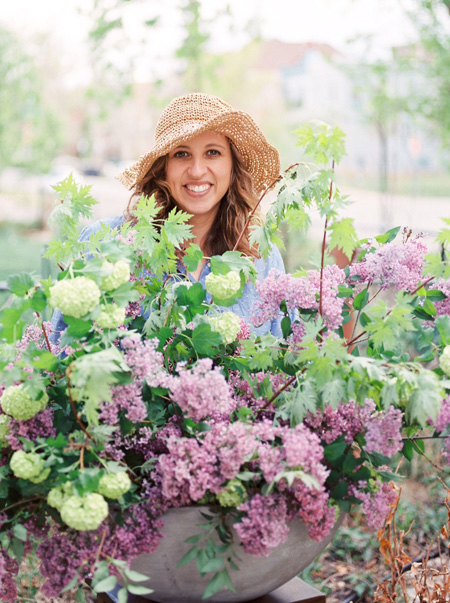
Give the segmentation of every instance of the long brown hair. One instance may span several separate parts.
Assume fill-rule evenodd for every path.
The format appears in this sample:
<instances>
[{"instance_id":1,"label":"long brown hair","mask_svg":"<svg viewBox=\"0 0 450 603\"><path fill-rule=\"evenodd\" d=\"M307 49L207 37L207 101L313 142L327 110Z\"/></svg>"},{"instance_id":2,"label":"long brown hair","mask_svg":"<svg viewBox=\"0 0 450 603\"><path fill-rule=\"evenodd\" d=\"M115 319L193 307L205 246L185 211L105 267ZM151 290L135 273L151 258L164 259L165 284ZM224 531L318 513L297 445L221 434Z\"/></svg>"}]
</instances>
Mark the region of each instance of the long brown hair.
<instances>
[{"instance_id":1,"label":"long brown hair","mask_svg":"<svg viewBox=\"0 0 450 603\"><path fill-rule=\"evenodd\" d=\"M217 215L205 241L205 252L210 255L220 255L229 250L233 249L244 227L249 214L257 204L258 199L253 188L252 179L244 164L242 157L232 142L229 140L232 158L232 169L229 189L221 201ZM157 159L142 180L136 184L125 213L125 220L135 222L133 211L138 200L143 194L147 196L155 195L155 200L160 209L156 219L161 220L166 219L170 211L178 205L171 195L169 187L165 179L167 160L167 155ZM240 240L237 250L249 256L259 257L257 246L250 246L248 228ZM261 221L261 214L257 211L252 218L251 225Z\"/></svg>"}]
</instances>

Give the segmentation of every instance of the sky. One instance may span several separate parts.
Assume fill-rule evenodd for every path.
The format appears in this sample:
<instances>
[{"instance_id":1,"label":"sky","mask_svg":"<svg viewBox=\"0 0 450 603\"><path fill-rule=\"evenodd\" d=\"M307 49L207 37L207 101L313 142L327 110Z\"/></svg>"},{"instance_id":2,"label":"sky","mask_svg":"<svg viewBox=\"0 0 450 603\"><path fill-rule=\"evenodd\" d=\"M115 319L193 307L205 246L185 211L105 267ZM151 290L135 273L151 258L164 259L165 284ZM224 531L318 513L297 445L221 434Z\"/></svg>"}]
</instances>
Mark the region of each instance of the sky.
<instances>
[{"instance_id":1,"label":"sky","mask_svg":"<svg viewBox=\"0 0 450 603\"><path fill-rule=\"evenodd\" d=\"M217 12L227 4L224 0L202 0L202 14L207 19L211 19L211 31L210 50L218 52L240 49L249 39L248 30L253 31L259 26L263 37L279 39L288 42L326 42L341 50L349 50L346 43L348 39L360 35L372 35L374 53L383 54L389 47L406 43L414 37L413 29L404 11L413 5L414 0L228 0L234 24L232 32L229 27L231 20L217 19ZM86 33L90 27L88 15L94 0L1 0L0 24L14 30L24 39L44 33L51 38L53 47L63 61L67 56L75 78L77 70L82 74L83 62L87 60L86 45ZM166 69L165 60L179 44L182 34L182 21L181 0L136 0L124 4L124 23L131 42L139 31L142 21L160 14L160 27L146 31L146 49L138 69L138 79L142 79L146 63L156 56L162 58L161 66ZM112 4L115 0L103 0Z\"/></svg>"}]
</instances>

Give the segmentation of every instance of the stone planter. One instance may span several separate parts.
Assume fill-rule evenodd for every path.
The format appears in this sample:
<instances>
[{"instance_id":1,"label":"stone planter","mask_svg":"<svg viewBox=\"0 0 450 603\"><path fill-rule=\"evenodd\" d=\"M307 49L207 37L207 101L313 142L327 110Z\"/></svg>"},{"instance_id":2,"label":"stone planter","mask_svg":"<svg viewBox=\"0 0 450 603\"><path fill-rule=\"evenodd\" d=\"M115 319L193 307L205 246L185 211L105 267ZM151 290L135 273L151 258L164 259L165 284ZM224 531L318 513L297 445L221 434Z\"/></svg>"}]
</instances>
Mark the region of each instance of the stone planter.
<instances>
[{"instance_id":1,"label":"stone planter","mask_svg":"<svg viewBox=\"0 0 450 603\"><path fill-rule=\"evenodd\" d=\"M142 555L132 562L131 568L150 577L148 581L139 583L154 590L147 598L160 603L199 603L202 599L203 592L213 574L201 579L194 561L180 568L175 567L192 546L183 541L200 531L197 525L205 522L199 511L208 512L208 507L182 507L169 510L165 515L164 536L156 552L150 555ZM328 537L324 541L318 542L311 540L304 525L299 521L294 521L291 525L288 540L277 548L267 557L257 557L244 553L241 547L236 543L236 551L239 558L239 571L230 571L230 575L237 592L223 590L207 600L213 603L240 602L249 601L272 591L289 581L310 564L324 549L332 539L340 524L339 520Z\"/></svg>"}]
</instances>

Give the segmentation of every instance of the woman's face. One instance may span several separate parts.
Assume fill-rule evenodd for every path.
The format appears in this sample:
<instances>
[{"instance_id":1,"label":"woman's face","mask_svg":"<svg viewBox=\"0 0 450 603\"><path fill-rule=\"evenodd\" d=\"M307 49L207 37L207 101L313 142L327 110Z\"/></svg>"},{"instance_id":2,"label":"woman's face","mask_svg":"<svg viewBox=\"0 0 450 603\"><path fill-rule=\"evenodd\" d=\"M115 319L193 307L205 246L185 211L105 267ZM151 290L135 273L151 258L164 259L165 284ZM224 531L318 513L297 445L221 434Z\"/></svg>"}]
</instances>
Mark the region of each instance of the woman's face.
<instances>
[{"instance_id":1,"label":"woman's face","mask_svg":"<svg viewBox=\"0 0 450 603\"><path fill-rule=\"evenodd\" d=\"M217 132L207 131L173 149L168 156L166 167L166 181L169 186L171 194L180 209L196 217L214 218L219 208L220 201L226 193L230 185L232 166L232 157L228 139L223 135Z\"/></svg>"}]
</instances>

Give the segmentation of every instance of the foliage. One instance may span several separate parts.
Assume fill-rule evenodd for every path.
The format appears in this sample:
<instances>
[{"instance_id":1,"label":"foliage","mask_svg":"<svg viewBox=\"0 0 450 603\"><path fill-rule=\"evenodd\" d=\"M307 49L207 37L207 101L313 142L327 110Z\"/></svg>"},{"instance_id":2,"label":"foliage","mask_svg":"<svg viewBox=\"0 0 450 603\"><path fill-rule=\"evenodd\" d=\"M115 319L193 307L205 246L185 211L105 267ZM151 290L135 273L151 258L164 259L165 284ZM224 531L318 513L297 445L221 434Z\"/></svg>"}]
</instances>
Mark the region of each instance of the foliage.
<instances>
[{"instance_id":1,"label":"foliage","mask_svg":"<svg viewBox=\"0 0 450 603\"><path fill-rule=\"evenodd\" d=\"M210 577L205 597L233 585L228 570L240 566L230 539L237 540L246 553L263 556L286 540L291 520L303 521L311 538L320 541L330 533L339 512L361 503L371 529L381 527L395 496L389 463L401 454L409 460L423 451L423 434L446 434L450 421L447 364L438 360L450 344L448 261L432 257L433 274L427 274L424 242L397 228L370 240L358 240L350 219L339 217L347 202L334 183L334 167L345 152L342 131L317 122L299 129L297 138L320 165L292 165L280 178L278 193L265 222L250 234L265 258L270 255L284 220L306 230L311 209L319 212L325 225L320 269L293 276L274 271L258 283L254 260L235 251L208 259L213 278L204 287L189 277L203 257L198 246L189 245L191 230L186 214L174 211L165 222L158 221L155 199L142 197L136 208L136 223L96 225L77 237L79 219L89 217L92 201L88 189L76 187L70 177L58 186L59 197L52 219L65 237L51 245L47 254L62 265L58 278L39 281L27 274L14 275L8 282L15 299L0 315L1 421L0 535L3 545L0 568L4 599L14 597L16 563L37 538L45 593L52 597L63 591L75 591L89 574L94 592L104 592L120 581L123 593L145 591L127 565L133 557L157 550L166 509L186 505L207 505L206 525L189 539L192 549L180 563L195 562L201 574ZM327 242L357 259L344 270L326 263ZM254 290L258 291L249 325L240 319L236 296ZM51 326L40 318L51 304L60 305L65 314ZM446 246L449 237L444 227L439 240ZM116 309L126 324L117 325ZM216 532L219 542L207 537Z\"/></svg>"},{"instance_id":2,"label":"foliage","mask_svg":"<svg viewBox=\"0 0 450 603\"><path fill-rule=\"evenodd\" d=\"M14 35L4 28L0 28L0 79L2 83L0 90L0 170L7 166L23 167L32 172L47 171L53 158L60 146L59 124L54 114L46 107L42 97L42 87L39 75L31 57L27 55Z\"/></svg>"},{"instance_id":3,"label":"foliage","mask_svg":"<svg viewBox=\"0 0 450 603\"><path fill-rule=\"evenodd\" d=\"M411 20L416 27L419 43L410 49L409 66L419 84L415 86L412 96L415 102L418 112L427 119L441 139L443 148L447 148L450 138L450 130L447 117L450 109L449 102L448 84L450 76L450 40L449 35L450 19L447 2L440 0L417 0L416 5L409 13Z\"/></svg>"}]
</instances>

